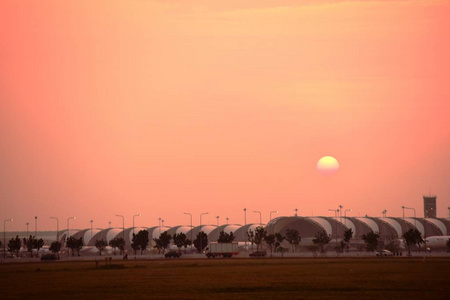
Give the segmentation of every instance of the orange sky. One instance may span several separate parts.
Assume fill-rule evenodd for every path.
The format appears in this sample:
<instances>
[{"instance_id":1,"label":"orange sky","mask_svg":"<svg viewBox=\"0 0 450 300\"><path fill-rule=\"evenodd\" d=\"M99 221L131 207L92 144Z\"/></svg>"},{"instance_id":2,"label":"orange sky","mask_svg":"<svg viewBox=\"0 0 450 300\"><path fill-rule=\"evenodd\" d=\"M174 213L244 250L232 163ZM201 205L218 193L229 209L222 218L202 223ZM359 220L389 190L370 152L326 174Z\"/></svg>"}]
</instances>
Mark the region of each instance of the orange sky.
<instances>
[{"instance_id":1,"label":"orange sky","mask_svg":"<svg viewBox=\"0 0 450 300\"><path fill-rule=\"evenodd\" d=\"M190 223L184 212L193 212L195 226L199 223L199 213L208 211L211 215L203 217L204 223L215 224L217 214L222 224L228 216L231 223L243 223L243 208L247 207L247 222L259 222L259 215L252 210L262 211L264 224L271 210L279 210L281 215L292 215L297 207L301 215L330 215L329 209L341 205L354 210L347 215L381 216L381 211L387 208L387 216L402 216L402 205L415 207L419 216L423 216L422 195L430 190L438 196L438 216L446 218L450 204L450 17L450 1L227 1L57 1L1 1L0 6L0 219L15 218L7 229L24 230L26 221L34 224L34 215L39 217L39 229L54 230L53 216L60 217L60 226L64 228L67 216L78 216L71 227L87 228L93 218L95 227L120 226L122 221L115 214L125 214L126 226L131 226L132 214L142 213L135 225L155 226L160 216L171 226ZM332 177L321 176L316 170L317 159L326 155L336 156L340 165L340 172Z\"/></svg>"}]
</instances>

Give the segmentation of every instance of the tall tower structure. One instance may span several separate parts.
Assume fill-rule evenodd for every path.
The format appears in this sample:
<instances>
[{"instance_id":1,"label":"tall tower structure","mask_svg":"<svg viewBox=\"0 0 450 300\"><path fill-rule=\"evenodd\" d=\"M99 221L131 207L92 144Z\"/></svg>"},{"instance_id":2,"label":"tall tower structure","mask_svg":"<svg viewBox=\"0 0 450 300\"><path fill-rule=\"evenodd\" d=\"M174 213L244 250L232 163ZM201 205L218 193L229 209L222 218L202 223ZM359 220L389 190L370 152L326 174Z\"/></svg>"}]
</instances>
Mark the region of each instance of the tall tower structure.
<instances>
[{"instance_id":1,"label":"tall tower structure","mask_svg":"<svg viewBox=\"0 0 450 300\"><path fill-rule=\"evenodd\" d=\"M424 217L427 218L436 218L436 201L437 197L435 196L430 196L423 196L424 204Z\"/></svg>"}]
</instances>

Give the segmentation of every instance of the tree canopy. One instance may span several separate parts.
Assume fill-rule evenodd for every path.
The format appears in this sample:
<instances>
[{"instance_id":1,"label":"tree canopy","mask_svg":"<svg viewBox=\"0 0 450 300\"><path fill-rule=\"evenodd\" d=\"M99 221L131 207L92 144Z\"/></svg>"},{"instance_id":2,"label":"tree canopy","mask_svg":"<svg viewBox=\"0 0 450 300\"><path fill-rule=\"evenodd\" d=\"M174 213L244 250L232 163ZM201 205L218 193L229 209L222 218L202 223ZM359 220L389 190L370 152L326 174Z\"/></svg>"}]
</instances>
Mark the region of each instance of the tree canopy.
<instances>
[{"instance_id":1,"label":"tree canopy","mask_svg":"<svg viewBox=\"0 0 450 300\"><path fill-rule=\"evenodd\" d=\"M234 241L235 237L233 234L233 232L227 233L223 231L221 231L219 235L219 237L217 241L219 243L230 243Z\"/></svg>"},{"instance_id":2,"label":"tree canopy","mask_svg":"<svg viewBox=\"0 0 450 300\"><path fill-rule=\"evenodd\" d=\"M287 229L286 232L286 240L291 244L291 248L292 252L295 252L296 249L301 240L301 237L296 229Z\"/></svg>"},{"instance_id":3,"label":"tree canopy","mask_svg":"<svg viewBox=\"0 0 450 300\"><path fill-rule=\"evenodd\" d=\"M206 233L202 231L200 231L197 235L195 240L193 242L195 247L199 253L203 252L203 250L207 247L208 243L208 238Z\"/></svg>"},{"instance_id":4,"label":"tree canopy","mask_svg":"<svg viewBox=\"0 0 450 300\"><path fill-rule=\"evenodd\" d=\"M312 240L314 244L318 246L320 250L321 254L325 252L325 245L327 245L331 240L331 239L325 231L326 230L321 230L315 234L315 238Z\"/></svg>"},{"instance_id":5,"label":"tree canopy","mask_svg":"<svg viewBox=\"0 0 450 300\"><path fill-rule=\"evenodd\" d=\"M362 235L362 238L366 245L366 248L368 252L372 252L376 250L378 246L379 242L379 237L380 239L379 233L373 231Z\"/></svg>"}]
</instances>

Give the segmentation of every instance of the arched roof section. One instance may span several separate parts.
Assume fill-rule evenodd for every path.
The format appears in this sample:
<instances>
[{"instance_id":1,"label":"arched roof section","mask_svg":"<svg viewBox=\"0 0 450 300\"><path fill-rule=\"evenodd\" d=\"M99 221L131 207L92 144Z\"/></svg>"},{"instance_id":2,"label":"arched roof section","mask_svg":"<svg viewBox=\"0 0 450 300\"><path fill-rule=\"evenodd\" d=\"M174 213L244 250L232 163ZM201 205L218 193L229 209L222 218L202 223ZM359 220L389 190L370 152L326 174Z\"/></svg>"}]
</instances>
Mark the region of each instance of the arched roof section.
<instances>
[{"instance_id":1,"label":"arched roof section","mask_svg":"<svg viewBox=\"0 0 450 300\"><path fill-rule=\"evenodd\" d=\"M241 227L236 225L231 225L225 224L214 229L208 236L208 240L211 241L217 241L220 235L220 232L225 231L223 232L228 233L233 232L233 236L234 235L236 231Z\"/></svg>"},{"instance_id":2,"label":"arched roof section","mask_svg":"<svg viewBox=\"0 0 450 300\"><path fill-rule=\"evenodd\" d=\"M332 219L338 222L344 227L347 229L352 229L353 235L356 231L356 227L354 223L348 218L342 217L343 218L337 217L333 217Z\"/></svg>"},{"instance_id":3,"label":"arched roof section","mask_svg":"<svg viewBox=\"0 0 450 300\"><path fill-rule=\"evenodd\" d=\"M333 232L332 228L332 224L327 220L325 218L319 217L309 217L306 219L308 219L316 223L325 230L326 233L330 236L331 236Z\"/></svg>"},{"instance_id":4,"label":"arched roof section","mask_svg":"<svg viewBox=\"0 0 450 300\"><path fill-rule=\"evenodd\" d=\"M432 218L426 218L425 220L430 223L434 225L436 227L441 231L442 235L446 236L447 234L447 228L443 222L438 219ZM426 235L430 236L430 234L428 234Z\"/></svg>"},{"instance_id":5,"label":"arched roof section","mask_svg":"<svg viewBox=\"0 0 450 300\"><path fill-rule=\"evenodd\" d=\"M190 226L182 225L178 226L176 226L169 229L168 232L172 237L176 234L182 233L186 234L191 228Z\"/></svg>"},{"instance_id":6,"label":"arched roof section","mask_svg":"<svg viewBox=\"0 0 450 300\"><path fill-rule=\"evenodd\" d=\"M94 236L98 233L102 231L101 229L96 229L94 228L91 232L91 229L85 230L84 237L83 235L83 240L85 245L89 245ZM95 240L92 241L95 243Z\"/></svg>"},{"instance_id":7,"label":"arched roof section","mask_svg":"<svg viewBox=\"0 0 450 300\"><path fill-rule=\"evenodd\" d=\"M450 219L448 218L438 218L438 220L444 224L447 230L447 235L450 235Z\"/></svg>"},{"instance_id":8,"label":"arched roof section","mask_svg":"<svg viewBox=\"0 0 450 300\"><path fill-rule=\"evenodd\" d=\"M405 218L404 220L410 224L414 227L416 227L422 235L422 237L425 236L425 232L424 225L420 222L418 218Z\"/></svg>"},{"instance_id":9,"label":"arched roof section","mask_svg":"<svg viewBox=\"0 0 450 300\"><path fill-rule=\"evenodd\" d=\"M257 227L261 225L258 223L257 224L251 223L252 224L247 224L238 228L234 233L235 237L236 235L235 241L238 242L246 242L248 241L248 237L247 234L249 230L255 230L256 226Z\"/></svg>"},{"instance_id":10,"label":"arched roof section","mask_svg":"<svg viewBox=\"0 0 450 300\"><path fill-rule=\"evenodd\" d=\"M272 234L279 233L285 230L287 226L296 222L302 219L303 217L294 216L288 217L283 216L272 219L268 224L267 223L266 230L268 234Z\"/></svg>"},{"instance_id":11,"label":"arched roof section","mask_svg":"<svg viewBox=\"0 0 450 300\"><path fill-rule=\"evenodd\" d=\"M200 225L202 226L197 226L190 230L186 233L187 236L191 236L192 235L194 239L195 239L199 232L202 231L208 235L216 228L217 228L217 226L209 225Z\"/></svg>"},{"instance_id":12,"label":"arched roof section","mask_svg":"<svg viewBox=\"0 0 450 300\"><path fill-rule=\"evenodd\" d=\"M400 223L394 219L392 218L384 217L386 218L378 218L379 221L388 224L391 228L395 230L396 236L393 238L401 238L402 236L402 227Z\"/></svg>"},{"instance_id":13,"label":"arched roof section","mask_svg":"<svg viewBox=\"0 0 450 300\"><path fill-rule=\"evenodd\" d=\"M95 241L103 239L104 240L108 243L109 243L109 241L115 238L118 234L122 232L122 229L120 228L107 228L109 229L105 229L98 232L94 235L87 245L90 246L95 246Z\"/></svg>"},{"instance_id":14,"label":"arched roof section","mask_svg":"<svg viewBox=\"0 0 450 300\"><path fill-rule=\"evenodd\" d=\"M371 219L367 217L358 217L354 219L356 219L361 222L365 224L374 232L379 232L379 227L377 223Z\"/></svg>"}]
</instances>

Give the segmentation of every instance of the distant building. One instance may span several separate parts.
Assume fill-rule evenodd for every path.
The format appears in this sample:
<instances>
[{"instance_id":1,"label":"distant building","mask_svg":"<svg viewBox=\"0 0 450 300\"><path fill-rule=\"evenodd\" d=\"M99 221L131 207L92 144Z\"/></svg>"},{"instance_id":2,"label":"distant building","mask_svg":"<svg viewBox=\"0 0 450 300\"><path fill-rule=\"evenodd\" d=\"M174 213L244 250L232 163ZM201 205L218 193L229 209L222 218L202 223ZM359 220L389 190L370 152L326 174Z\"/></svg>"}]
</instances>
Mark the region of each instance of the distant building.
<instances>
[{"instance_id":1,"label":"distant building","mask_svg":"<svg viewBox=\"0 0 450 300\"><path fill-rule=\"evenodd\" d=\"M427 218L436 218L436 201L437 197L435 196L430 196L423 196L424 202L424 217Z\"/></svg>"}]
</instances>

